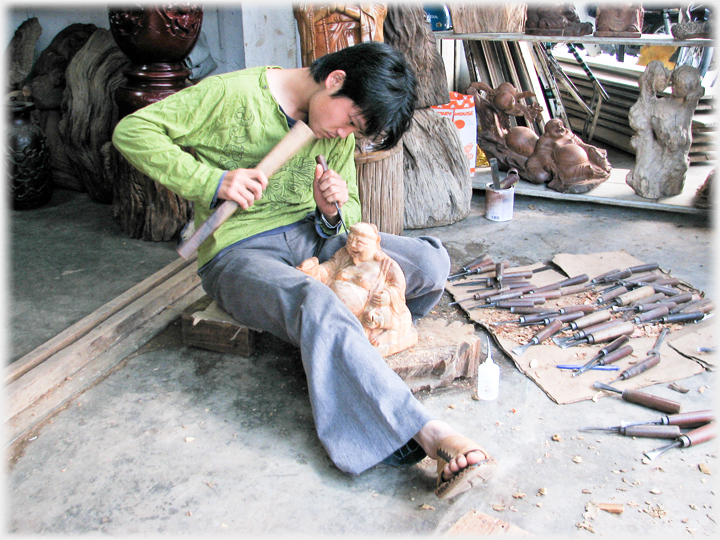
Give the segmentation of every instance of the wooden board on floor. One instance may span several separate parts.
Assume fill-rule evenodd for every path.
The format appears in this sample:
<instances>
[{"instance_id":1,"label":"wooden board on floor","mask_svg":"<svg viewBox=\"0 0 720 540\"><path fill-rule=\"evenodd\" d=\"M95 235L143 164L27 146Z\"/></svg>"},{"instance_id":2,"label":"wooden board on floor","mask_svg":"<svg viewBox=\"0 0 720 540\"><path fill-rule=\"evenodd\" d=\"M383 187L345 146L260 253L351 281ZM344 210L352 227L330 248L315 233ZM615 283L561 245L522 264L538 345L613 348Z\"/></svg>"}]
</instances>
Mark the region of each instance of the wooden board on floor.
<instances>
[{"instance_id":1,"label":"wooden board on floor","mask_svg":"<svg viewBox=\"0 0 720 540\"><path fill-rule=\"evenodd\" d=\"M240 324L220 309L217 305L209 296L205 295L182 312L182 334L183 344L222 353L236 354L242 356L250 356L254 349L255 338L258 332Z\"/></svg>"},{"instance_id":2,"label":"wooden board on floor","mask_svg":"<svg viewBox=\"0 0 720 540\"><path fill-rule=\"evenodd\" d=\"M445 534L445 536L485 536L501 534L507 534L515 536L534 536L534 535L516 526L473 509L471 509L456 522Z\"/></svg>"}]
</instances>

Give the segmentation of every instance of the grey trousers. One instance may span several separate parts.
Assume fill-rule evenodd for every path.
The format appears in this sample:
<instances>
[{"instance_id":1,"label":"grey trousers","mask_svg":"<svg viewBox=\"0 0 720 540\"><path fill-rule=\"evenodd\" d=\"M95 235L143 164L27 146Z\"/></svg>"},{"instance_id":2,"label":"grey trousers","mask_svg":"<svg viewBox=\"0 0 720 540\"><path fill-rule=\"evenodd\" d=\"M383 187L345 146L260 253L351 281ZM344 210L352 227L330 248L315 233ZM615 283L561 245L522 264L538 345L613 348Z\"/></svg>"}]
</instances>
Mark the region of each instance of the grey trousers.
<instances>
[{"instance_id":1,"label":"grey trousers","mask_svg":"<svg viewBox=\"0 0 720 540\"><path fill-rule=\"evenodd\" d=\"M269 332L299 348L308 384L309 395L318 436L335 465L346 473L357 474L377 464L411 439L432 417L369 342L359 321L327 286L294 268L310 256L317 256L322 263L346 243L346 234L323 240L316 232L313 218L307 218L289 231L249 239L230 248L200 269L203 288L225 310L242 324ZM441 297L450 267L449 255L438 239L430 237L414 238L382 234L381 248L401 266L407 280L406 301L414 319L426 315Z\"/></svg>"}]
</instances>

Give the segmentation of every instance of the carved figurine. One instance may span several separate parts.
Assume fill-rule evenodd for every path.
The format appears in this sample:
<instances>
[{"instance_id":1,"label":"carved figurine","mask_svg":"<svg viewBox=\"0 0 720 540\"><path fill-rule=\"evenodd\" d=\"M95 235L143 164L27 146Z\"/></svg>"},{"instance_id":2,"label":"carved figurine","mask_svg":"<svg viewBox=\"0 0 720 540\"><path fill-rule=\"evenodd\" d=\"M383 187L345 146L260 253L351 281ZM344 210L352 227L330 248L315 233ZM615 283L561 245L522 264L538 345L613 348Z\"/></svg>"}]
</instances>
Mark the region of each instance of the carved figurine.
<instances>
[{"instance_id":1,"label":"carved figurine","mask_svg":"<svg viewBox=\"0 0 720 540\"><path fill-rule=\"evenodd\" d=\"M525 33L532 35L571 36L580 36L593 34L593 25L588 22L581 22L572 3L556 1L558 2L547 2L539 5L529 4L527 10L527 17L525 25Z\"/></svg>"},{"instance_id":2,"label":"carved figurine","mask_svg":"<svg viewBox=\"0 0 720 540\"><path fill-rule=\"evenodd\" d=\"M379 232L374 224L359 222L350 227L346 245L335 253L332 258L320 265L316 256L306 259L297 268L329 286L360 321L370 342L385 357L415 345L418 339L417 331L412 323L412 317L405 301L405 277L399 265L381 250Z\"/></svg>"},{"instance_id":3,"label":"carved figurine","mask_svg":"<svg viewBox=\"0 0 720 540\"><path fill-rule=\"evenodd\" d=\"M536 102L526 105L519 101L524 98L534 97L534 93L529 91L518 92L511 83L505 82L494 89L482 82L473 82L465 93L473 95L478 121L478 145L487 156L497 158L501 169L506 170L514 167L520 171L520 176L524 177L526 159L532 154L538 137L531 128L520 126L511 127L510 116L523 116L529 125L541 118L542 107Z\"/></svg>"},{"instance_id":4,"label":"carved figurine","mask_svg":"<svg viewBox=\"0 0 720 540\"><path fill-rule=\"evenodd\" d=\"M593 35L601 37L614 37L637 38L641 37L644 15L644 11L642 7L639 3L631 3L626 5L616 4L602 4L598 5L596 13L596 29Z\"/></svg>"},{"instance_id":5,"label":"carved figurine","mask_svg":"<svg viewBox=\"0 0 720 540\"><path fill-rule=\"evenodd\" d=\"M546 123L544 134L539 137L532 155L527 159L526 166L527 180L538 184L548 182L548 187L562 193L585 193L606 180L613 169L607 159L607 151L587 144L569 130L560 119L552 119Z\"/></svg>"},{"instance_id":6,"label":"carved figurine","mask_svg":"<svg viewBox=\"0 0 720 540\"><path fill-rule=\"evenodd\" d=\"M681 194L684 186L685 176L689 166L689 151L692 141L691 125L693 113L705 91L699 71L691 66L680 66L671 72L659 61L651 61L639 79L639 100L629 110L629 122L636 134L630 140L636 151L635 165L626 177L626 182L640 196L653 199ZM671 96L657 98L657 93L669 86L673 86Z\"/></svg>"},{"instance_id":7,"label":"carved figurine","mask_svg":"<svg viewBox=\"0 0 720 540\"><path fill-rule=\"evenodd\" d=\"M294 15L298 25L300 39L303 68L309 66L313 61L322 56L365 41L376 41L383 42L383 25L387 12L387 7L384 3L338 4L314 4L302 3L294 7Z\"/></svg>"}]
</instances>

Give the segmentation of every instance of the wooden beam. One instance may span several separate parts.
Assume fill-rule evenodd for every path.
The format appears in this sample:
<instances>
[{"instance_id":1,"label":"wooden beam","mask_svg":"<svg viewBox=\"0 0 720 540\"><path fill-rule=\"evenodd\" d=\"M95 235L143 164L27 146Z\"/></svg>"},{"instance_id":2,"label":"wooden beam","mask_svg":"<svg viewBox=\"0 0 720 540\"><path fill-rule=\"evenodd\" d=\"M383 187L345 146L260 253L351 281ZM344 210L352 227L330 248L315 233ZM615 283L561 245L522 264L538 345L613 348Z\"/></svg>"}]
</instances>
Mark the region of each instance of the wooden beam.
<instances>
[{"instance_id":1,"label":"wooden beam","mask_svg":"<svg viewBox=\"0 0 720 540\"><path fill-rule=\"evenodd\" d=\"M200 279L197 273L197 263L186 267L100 324L96 326L84 336L47 359L6 386L7 405L6 418L11 418L28 407L66 379L91 362L117 341L122 339L183 296L200 283Z\"/></svg>"},{"instance_id":2,"label":"wooden beam","mask_svg":"<svg viewBox=\"0 0 720 540\"><path fill-rule=\"evenodd\" d=\"M161 269L92 313L6 367L5 372L5 385L10 383L54 354L76 341L113 315L189 265L197 260L196 253L191 259L185 260L180 258Z\"/></svg>"}]
</instances>

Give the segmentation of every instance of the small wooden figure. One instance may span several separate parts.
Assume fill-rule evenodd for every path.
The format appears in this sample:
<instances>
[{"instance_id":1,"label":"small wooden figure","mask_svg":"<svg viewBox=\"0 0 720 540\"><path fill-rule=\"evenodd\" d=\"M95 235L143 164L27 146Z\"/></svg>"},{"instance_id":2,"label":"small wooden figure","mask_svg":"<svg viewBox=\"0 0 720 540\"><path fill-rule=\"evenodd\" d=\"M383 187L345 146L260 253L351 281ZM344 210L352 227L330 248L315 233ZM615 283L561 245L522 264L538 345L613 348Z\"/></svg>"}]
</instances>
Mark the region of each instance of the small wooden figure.
<instances>
[{"instance_id":1,"label":"small wooden figure","mask_svg":"<svg viewBox=\"0 0 720 540\"><path fill-rule=\"evenodd\" d=\"M611 37L640 38L642 34L642 30L644 15L644 11L642 7L639 3L632 3L627 5L613 4L602 4L598 5L596 15L596 29L593 35L601 37Z\"/></svg>"},{"instance_id":2,"label":"small wooden figure","mask_svg":"<svg viewBox=\"0 0 720 540\"><path fill-rule=\"evenodd\" d=\"M525 25L525 33L532 35L565 36L580 36L592 34L593 30L592 24L588 22L581 22L572 3L556 1L557 2L546 2L538 5L532 4L527 7L527 19Z\"/></svg>"},{"instance_id":3,"label":"small wooden figure","mask_svg":"<svg viewBox=\"0 0 720 540\"><path fill-rule=\"evenodd\" d=\"M528 180L537 184L548 182L548 187L562 193L585 193L606 180L610 175L612 168L608 160L606 151L585 143L568 129L560 119L552 119L546 123L544 133L539 137L532 155L528 158L525 166Z\"/></svg>"},{"instance_id":4,"label":"small wooden figure","mask_svg":"<svg viewBox=\"0 0 720 540\"><path fill-rule=\"evenodd\" d=\"M652 199L677 195L682 192L689 163L689 152L692 141L691 125L694 112L705 91L699 71L691 66L680 66L671 72L659 61L651 61L639 79L640 96L629 112L629 122L636 134L630 140L636 151L635 165L626 177L626 183L632 187L637 195ZM656 95L669 85L673 87L671 96L661 97Z\"/></svg>"},{"instance_id":5,"label":"small wooden figure","mask_svg":"<svg viewBox=\"0 0 720 540\"><path fill-rule=\"evenodd\" d=\"M320 264L316 256L306 259L297 268L329 286L360 321L370 342L385 357L415 345L419 336L412 322L412 317L405 301L406 284L404 275L399 265L381 250L379 232L374 224L361 222L351 225L347 239L346 246L337 251L329 260Z\"/></svg>"}]
</instances>

